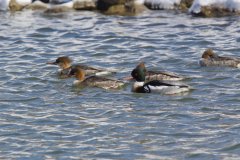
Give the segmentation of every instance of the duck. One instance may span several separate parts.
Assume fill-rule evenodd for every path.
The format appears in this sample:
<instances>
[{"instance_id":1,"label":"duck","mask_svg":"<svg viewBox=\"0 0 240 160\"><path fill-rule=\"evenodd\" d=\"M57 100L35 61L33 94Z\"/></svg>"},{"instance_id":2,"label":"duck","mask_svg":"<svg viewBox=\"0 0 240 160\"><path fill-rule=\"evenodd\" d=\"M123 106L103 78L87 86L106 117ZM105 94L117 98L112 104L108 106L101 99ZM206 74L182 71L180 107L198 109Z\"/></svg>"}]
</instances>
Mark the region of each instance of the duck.
<instances>
[{"instance_id":1,"label":"duck","mask_svg":"<svg viewBox=\"0 0 240 160\"><path fill-rule=\"evenodd\" d=\"M84 70L86 75L94 75L92 74L99 76L105 76L110 75L115 73L116 72L109 71L102 69L100 69L96 68L81 64L78 64L72 65L72 61L73 62L71 58L67 56L60 56L62 57L58 57L55 61L51 62L47 62L47 64L53 65L57 65L61 68L58 71L59 76L63 77L64 78L68 78L68 74L72 67L73 68L79 68Z\"/></svg>"},{"instance_id":2,"label":"duck","mask_svg":"<svg viewBox=\"0 0 240 160\"><path fill-rule=\"evenodd\" d=\"M199 62L200 66L218 66L227 67L240 68L240 58L234 57L230 57L220 56L213 52L213 50L209 48L210 49L206 49L202 55L202 56Z\"/></svg>"},{"instance_id":3,"label":"duck","mask_svg":"<svg viewBox=\"0 0 240 160\"><path fill-rule=\"evenodd\" d=\"M177 94L190 91L190 87L188 85L184 85L168 83L163 81L157 80L153 80L146 82L146 76L147 70L146 70L144 62L140 62L132 72L131 74L135 81L133 84L132 88L132 92L141 93L158 93L171 95L173 94Z\"/></svg>"},{"instance_id":4,"label":"duck","mask_svg":"<svg viewBox=\"0 0 240 160\"><path fill-rule=\"evenodd\" d=\"M102 88L108 90L115 90L123 88L125 86L125 82L118 80L108 78L104 77L101 77L93 75L85 78L85 71L82 69L76 67L71 69L68 75L69 77L73 77L73 75L76 79L73 83L74 86L89 87L95 87Z\"/></svg>"},{"instance_id":5,"label":"duck","mask_svg":"<svg viewBox=\"0 0 240 160\"><path fill-rule=\"evenodd\" d=\"M178 75L178 74L171 72L163 71L159 71L147 70L145 75L146 77L145 76L145 81L159 80L162 81L180 81L186 79L186 77ZM132 76L130 77L125 77L124 80L134 80L134 77ZM136 72L135 68L132 72Z\"/></svg>"}]
</instances>

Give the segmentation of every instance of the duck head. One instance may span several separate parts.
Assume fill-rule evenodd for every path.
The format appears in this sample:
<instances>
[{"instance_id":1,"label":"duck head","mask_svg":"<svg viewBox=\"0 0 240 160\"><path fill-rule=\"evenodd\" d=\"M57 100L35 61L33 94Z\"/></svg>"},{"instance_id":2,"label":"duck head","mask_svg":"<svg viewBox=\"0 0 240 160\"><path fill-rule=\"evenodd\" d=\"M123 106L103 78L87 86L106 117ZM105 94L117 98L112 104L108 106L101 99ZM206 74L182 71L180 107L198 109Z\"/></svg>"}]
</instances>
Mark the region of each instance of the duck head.
<instances>
[{"instance_id":1,"label":"duck head","mask_svg":"<svg viewBox=\"0 0 240 160\"><path fill-rule=\"evenodd\" d=\"M205 51L204 52L202 55L202 58L205 59L214 58L218 58L218 55L214 53L212 49L208 49Z\"/></svg>"},{"instance_id":2,"label":"duck head","mask_svg":"<svg viewBox=\"0 0 240 160\"><path fill-rule=\"evenodd\" d=\"M145 81L146 71L145 65L144 62L140 62L142 63L139 63L136 67L131 73L132 77L138 82L144 82Z\"/></svg>"},{"instance_id":3,"label":"duck head","mask_svg":"<svg viewBox=\"0 0 240 160\"><path fill-rule=\"evenodd\" d=\"M82 81L85 79L85 71L77 67L74 67L73 69L72 67L68 74L69 77L75 77L77 80Z\"/></svg>"},{"instance_id":4,"label":"duck head","mask_svg":"<svg viewBox=\"0 0 240 160\"><path fill-rule=\"evenodd\" d=\"M55 60L57 61L51 62L47 62L47 64L56 65L57 65L62 69L66 69L70 67L71 67L72 60L68 57L66 56L61 56L63 57L59 57Z\"/></svg>"}]
</instances>

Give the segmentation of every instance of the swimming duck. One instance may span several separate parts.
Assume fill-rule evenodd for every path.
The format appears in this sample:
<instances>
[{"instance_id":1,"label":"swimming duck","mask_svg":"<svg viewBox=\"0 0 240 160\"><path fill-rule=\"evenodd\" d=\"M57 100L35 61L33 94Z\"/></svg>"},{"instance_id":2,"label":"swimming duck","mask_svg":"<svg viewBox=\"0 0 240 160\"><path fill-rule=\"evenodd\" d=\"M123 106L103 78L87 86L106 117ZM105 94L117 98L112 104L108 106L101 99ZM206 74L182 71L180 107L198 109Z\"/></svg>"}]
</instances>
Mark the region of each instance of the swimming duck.
<instances>
[{"instance_id":1,"label":"swimming duck","mask_svg":"<svg viewBox=\"0 0 240 160\"><path fill-rule=\"evenodd\" d=\"M103 77L95 76L90 76L86 78L85 77L85 71L79 68L72 68L69 73L68 75L72 77L73 76L75 76L76 80L73 83L73 85L78 86L87 87L85 86L96 87L106 89L110 89L114 90L115 89L119 89L121 88L126 84L122 81L116 80Z\"/></svg>"},{"instance_id":2,"label":"swimming duck","mask_svg":"<svg viewBox=\"0 0 240 160\"><path fill-rule=\"evenodd\" d=\"M147 70L145 75L146 77L145 76L145 81L159 80L170 81L178 81L183 80L186 78L184 77L171 72L159 71L157 71ZM125 80L132 80L135 78L132 76L131 77L127 77L123 79ZM133 71L135 72L134 69Z\"/></svg>"},{"instance_id":3,"label":"swimming duck","mask_svg":"<svg viewBox=\"0 0 240 160\"><path fill-rule=\"evenodd\" d=\"M230 57L219 56L215 53L214 53L212 49L207 49L202 55L202 57L200 61L199 62L201 66L216 66L233 67L240 68L240 58Z\"/></svg>"},{"instance_id":4,"label":"swimming duck","mask_svg":"<svg viewBox=\"0 0 240 160\"><path fill-rule=\"evenodd\" d=\"M136 81L137 82L134 82L132 89L133 92L142 93L153 93L172 94L176 94L189 91L190 89L190 87L186 85L178 85L172 84L157 80L153 80L145 83L146 78L146 74L147 72L145 66L143 62L141 62L132 72L131 74L132 76Z\"/></svg>"},{"instance_id":5,"label":"swimming duck","mask_svg":"<svg viewBox=\"0 0 240 160\"><path fill-rule=\"evenodd\" d=\"M90 75L94 74L98 76L103 76L112 74L115 72L107 71L105 70L92 67L80 64L72 65L72 59L71 59L67 56L61 56L63 57L59 57L53 62L47 62L47 64L56 65L57 65L61 68L58 71L60 76L61 76L65 77L69 72L71 68L79 68L84 70L86 74L86 75Z\"/></svg>"}]
</instances>

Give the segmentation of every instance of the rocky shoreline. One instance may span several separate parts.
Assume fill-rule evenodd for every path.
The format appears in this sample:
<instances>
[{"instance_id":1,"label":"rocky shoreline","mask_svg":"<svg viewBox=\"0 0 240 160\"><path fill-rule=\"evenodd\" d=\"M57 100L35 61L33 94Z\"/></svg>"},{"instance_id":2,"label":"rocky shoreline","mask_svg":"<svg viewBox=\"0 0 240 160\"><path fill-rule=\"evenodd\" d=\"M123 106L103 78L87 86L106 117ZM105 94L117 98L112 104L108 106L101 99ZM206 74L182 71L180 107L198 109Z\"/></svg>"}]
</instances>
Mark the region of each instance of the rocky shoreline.
<instances>
[{"instance_id":1,"label":"rocky shoreline","mask_svg":"<svg viewBox=\"0 0 240 160\"><path fill-rule=\"evenodd\" d=\"M64 3L58 5L49 5L49 0L34 0L27 3L21 3L20 4L21 0L9 0L8 10L13 11L20 11L25 9L40 10L46 10L46 12L62 12L72 10L89 10L98 11L104 14L111 15L136 15L141 13L146 10L174 10L182 12L189 14L189 13L194 16L207 17L218 17L236 15L240 15L240 11L233 7L232 8L228 8L223 5L214 5L210 3L207 5L201 5L200 1L194 0L174 0L166 2L161 2L161 0L157 1L149 0L70 0ZM240 6L240 1L239 4Z\"/></svg>"}]
</instances>

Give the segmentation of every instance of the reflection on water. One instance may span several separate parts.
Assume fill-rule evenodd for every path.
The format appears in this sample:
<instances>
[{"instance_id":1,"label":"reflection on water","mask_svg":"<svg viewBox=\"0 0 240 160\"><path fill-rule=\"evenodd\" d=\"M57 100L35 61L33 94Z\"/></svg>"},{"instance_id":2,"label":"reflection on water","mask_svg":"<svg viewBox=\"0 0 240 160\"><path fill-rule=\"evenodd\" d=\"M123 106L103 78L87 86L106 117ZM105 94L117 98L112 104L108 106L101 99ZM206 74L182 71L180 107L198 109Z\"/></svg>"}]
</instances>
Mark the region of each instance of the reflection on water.
<instances>
[{"instance_id":1,"label":"reflection on water","mask_svg":"<svg viewBox=\"0 0 240 160\"><path fill-rule=\"evenodd\" d=\"M40 12L25 11L13 13L0 13L0 45L1 49L0 68L1 73L0 78L0 108L0 159L138 159L221 159L229 157L233 159L238 159L240 151L240 134L239 83L240 75L238 69L230 68L201 68L198 64L199 57L206 48L212 48L220 54L239 56L239 35L239 17L213 18L194 18L189 15L158 11L145 13L135 17L107 16L92 12L73 12L51 15ZM161 96L157 94L139 94L131 93L131 84L121 91L106 91L101 89L91 88L80 90L71 86L73 79L59 79L56 75L57 67L46 65L46 62L62 55L67 55L73 58L75 62L79 62L101 68L107 68L117 70L116 78L127 77L139 61L145 61L148 68L171 71L191 77L184 82L192 86L194 90L188 94L180 96Z\"/></svg>"}]
</instances>

